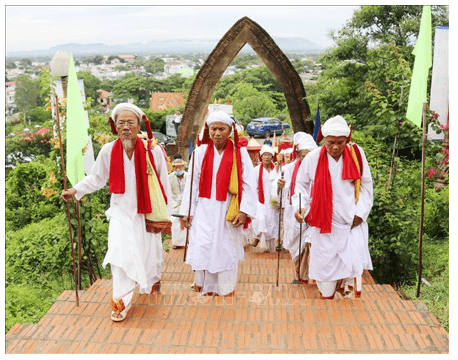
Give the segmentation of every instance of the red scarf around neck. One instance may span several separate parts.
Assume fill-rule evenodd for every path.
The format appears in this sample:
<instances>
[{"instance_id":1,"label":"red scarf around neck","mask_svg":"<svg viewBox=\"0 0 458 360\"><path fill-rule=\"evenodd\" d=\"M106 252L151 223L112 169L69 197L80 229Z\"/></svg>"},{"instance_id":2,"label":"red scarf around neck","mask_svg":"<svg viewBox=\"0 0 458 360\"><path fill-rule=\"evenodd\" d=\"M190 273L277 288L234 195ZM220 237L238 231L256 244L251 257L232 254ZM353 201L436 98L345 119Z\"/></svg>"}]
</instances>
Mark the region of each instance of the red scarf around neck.
<instances>
[{"instance_id":1,"label":"red scarf around neck","mask_svg":"<svg viewBox=\"0 0 458 360\"><path fill-rule=\"evenodd\" d=\"M302 160L299 158L298 158L295 164L295 165L292 176L291 183L290 192L289 196L290 206L292 203L292 198L295 193L295 188L297 176L298 171Z\"/></svg>"},{"instance_id":2,"label":"red scarf around neck","mask_svg":"<svg viewBox=\"0 0 458 360\"><path fill-rule=\"evenodd\" d=\"M261 162L259 170L258 185L258 199L261 204L264 204L265 202L263 184L263 170L264 166ZM272 162L271 165L271 171L274 167L274 165Z\"/></svg>"},{"instance_id":3,"label":"red scarf around neck","mask_svg":"<svg viewBox=\"0 0 458 360\"><path fill-rule=\"evenodd\" d=\"M136 174L137 200L137 212L143 214L152 212L151 203L148 185L145 148L142 140L137 138L134 151L135 170ZM109 193L124 194L125 190L125 182L123 149L121 140L119 137L114 143L111 155L109 179Z\"/></svg>"},{"instance_id":4,"label":"red scarf around neck","mask_svg":"<svg viewBox=\"0 0 458 360\"><path fill-rule=\"evenodd\" d=\"M307 221L314 227L320 228L320 233L331 233L332 225L332 220L333 204L332 200L333 196L331 176L329 170L329 163L326 148L324 145L320 152L315 174L314 182L311 193L312 202L310 211L307 217ZM343 159L342 180L356 180L362 178L352 157L348 146L346 145L342 155Z\"/></svg>"},{"instance_id":5,"label":"red scarf around neck","mask_svg":"<svg viewBox=\"0 0 458 360\"><path fill-rule=\"evenodd\" d=\"M228 139L217 174L216 181L216 200L221 201L226 201L228 192L233 162L233 145L232 140ZM214 153L214 144L210 141L207 146L207 148L203 158L201 174L199 184L199 197L211 198L212 184ZM240 171L241 165L237 166L239 173ZM240 179L239 180L239 190L240 188ZM240 198L240 191L239 196Z\"/></svg>"}]
</instances>

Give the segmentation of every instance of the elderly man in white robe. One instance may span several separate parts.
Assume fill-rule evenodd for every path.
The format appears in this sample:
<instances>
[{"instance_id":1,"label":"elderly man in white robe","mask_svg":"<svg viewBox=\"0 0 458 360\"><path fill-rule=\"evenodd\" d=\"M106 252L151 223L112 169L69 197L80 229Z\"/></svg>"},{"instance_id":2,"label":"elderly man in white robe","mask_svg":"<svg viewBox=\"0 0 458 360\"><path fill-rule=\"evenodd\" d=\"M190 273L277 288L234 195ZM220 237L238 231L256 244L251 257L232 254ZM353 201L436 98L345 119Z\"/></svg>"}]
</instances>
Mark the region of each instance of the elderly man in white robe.
<instances>
[{"instance_id":1,"label":"elderly man in white robe","mask_svg":"<svg viewBox=\"0 0 458 360\"><path fill-rule=\"evenodd\" d=\"M282 196L282 203L284 210L284 229L283 246L290 252L295 268L295 275L294 284L301 283L307 284L309 279L308 273L311 235L311 228L304 224L302 226L295 220L295 213L297 209L292 206L292 197L296 192L296 184L297 174L301 163L308 153L317 148L316 142L311 135L301 132L294 135L297 160L284 166L282 169L284 175L283 179L279 173L273 184L272 189L271 196L278 204L280 201L280 193Z\"/></svg>"},{"instance_id":2,"label":"elderly man in white robe","mask_svg":"<svg viewBox=\"0 0 458 360\"><path fill-rule=\"evenodd\" d=\"M179 213L182 200L183 193L187 178L188 173L185 170L186 162L182 159L175 159L172 163L173 171L169 175L170 184L172 193L173 207L173 213ZM180 219L176 217L172 217L172 234L171 238L174 250L185 246L186 236L186 230L181 227Z\"/></svg>"},{"instance_id":3,"label":"elderly man in white robe","mask_svg":"<svg viewBox=\"0 0 458 360\"><path fill-rule=\"evenodd\" d=\"M255 248L261 241L261 248L267 248L270 253L275 252L275 241L278 237L279 225L279 209L271 205L271 193L272 183L276 176L275 164L272 161L275 153L274 149L267 145L263 145L260 151L261 164L257 165L254 170L257 187L257 207L256 216L252 228L254 236L251 245Z\"/></svg>"},{"instance_id":4,"label":"elderly man in white robe","mask_svg":"<svg viewBox=\"0 0 458 360\"><path fill-rule=\"evenodd\" d=\"M207 119L201 145L194 150L189 166L189 173L183 195L180 214L185 216L182 219L183 226L189 228L189 247L187 251L186 263L190 265L195 275L193 289L203 295L228 296L234 293L237 281L238 262L244 260L243 239L247 236L245 232L251 219L256 215L255 189L253 167L246 147L240 147L238 143L238 135L234 131L234 142L229 137L235 127L232 118L222 111L218 111L211 114Z\"/></svg>"},{"instance_id":5,"label":"elderly man in white robe","mask_svg":"<svg viewBox=\"0 0 458 360\"><path fill-rule=\"evenodd\" d=\"M356 297L360 297L362 289L361 277L364 269L373 269L368 248L368 229L366 221L373 203L373 190L371 173L363 149L355 144L347 144L350 133L350 129L343 117L337 116L326 121L322 128L322 134L324 138L324 146L318 148L306 156L301 165L297 177L296 189L293 199L293 207L298 208L299 192L301 196L301 209L296 212L295 217L300 222L306 221L312 227L309 277L316 280L322 299L333 299L336 291L345 295L345 281L351 281Z\"/></svg>"},{"instance_id":6,"label":"elderly man in white robe","mask_svg":"<svg viewBox=\"0 0 458 360\"><path fill-rule=\"evenodd\" d=\"M155 167L156 180L161 183L164 202L172 199L166 161L161 149L150 142L151 149L145 149L146 143L138 137L142 117L145 122L150 139L152 135L148 120L142 110L133 104L121 103L115 107L109 120L113 132L117 132L118 139L103 146L89 174L72 188L62 192L62 200L69 201L74 195L78 201L84 196L102 188L109 181L111 195L110 208L105 212L109 221L108 240L108 250L103 262L103 266L110 264L113 277L113 291L111 320L120 322L126 318L135 288L139 288L140 293L151 293L159 290L163 260L161 234L157 228L151 232L150 223L146 216L153 211L159 211L156 205L151 203L151 189L148 184L147 171L153 171L150 166ZM171 201L168 201L167 207L160 210L168 213L171 209ZM163 229L171 227L170 220Z\"/></svg>"}]
</instances>

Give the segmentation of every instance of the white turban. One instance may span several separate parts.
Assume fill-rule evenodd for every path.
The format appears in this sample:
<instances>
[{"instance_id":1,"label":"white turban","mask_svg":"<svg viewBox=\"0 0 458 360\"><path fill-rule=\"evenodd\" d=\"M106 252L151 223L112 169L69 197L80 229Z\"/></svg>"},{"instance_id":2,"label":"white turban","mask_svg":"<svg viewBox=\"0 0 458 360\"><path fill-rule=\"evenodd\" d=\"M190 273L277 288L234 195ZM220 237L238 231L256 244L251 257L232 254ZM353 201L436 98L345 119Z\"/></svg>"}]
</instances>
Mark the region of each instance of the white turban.
<instances>
[{"instance_id":1,"label":"white turban","mask_svg":"<svg viewBox=\"0 0 458 360\"><path fill-rule=\"evenodd\" d=\"M272 154L272 156L274 155L274 151L273 148L267 145L263 145L260 151L260 155L263 156L261 155L267 152L271 154Z\"/></svg>"},{"instance_id":2,"label":"white turban","mask_svg":"<svg viewBox=\"0 0 458 360\"><path fill-rule=\"evenodd\" d=\"M305 135L300 141L298 145L297 144L297 149L298 151L305 150L305 149L311 151L317 148L318 147L316 143L316 142L311 135L307 134Z\"/></svg>"},{"instance_id":3,"label":"white turban","mask_svg":"<svg viewBox=\"0 0 458 360\"><path fill-rule=\"evenodd\" d=\"M307 135L308 135L307 133L303 132L298 132L294 134L293 139L293 144L296 145Z\"/></svg>"},{"instance_id":4,"label":"white turban","mask_svg":"<svg viewBox=\"0 0 458 360\"><path fill-rule=\"evenodd\" d=\"M207 125L209 126L213 123L217 122L221 122L226 124L230 127L232 128L233 120L228 114L223 111L216 111L211 114L210 114L206 120Z\"/></svg>"},{"instance_id":5,"label":"white turban","mask_svg":"<svg viewBox=\"0 0 458 360\"><path fill-rule=\"evenodd\" d=\"M120 103L113 108L111 117L116 123L116 118L118 114L125 110L131 111L132 112L136 114L140 122L144 113L139 107L130 103Z\"/></svg>"},{"instance_id":6,"label":"white turban","mask_svg":"<svg viewBox=\"0 0 458 360\"><path fill-rule=\"evenodd\" d=\"M327 120L322 127L322 133L323 137L330 136L343 136L348 137L350 133L350 128L349 128L347 123L343 117L339 115L334 117Z\"/></svg>"},{"instance_id":7,"label":"white turban","mask_svg":"<svg viewBox=\"0 0 458 360\"><path fill-rule=\"evenodd\" d=\"M282 149L280 152L280 154L284 154L283 155L287 154L291 154L293 152L293 148L292 147L290 148Z\"/></svg>"}]
</instances>

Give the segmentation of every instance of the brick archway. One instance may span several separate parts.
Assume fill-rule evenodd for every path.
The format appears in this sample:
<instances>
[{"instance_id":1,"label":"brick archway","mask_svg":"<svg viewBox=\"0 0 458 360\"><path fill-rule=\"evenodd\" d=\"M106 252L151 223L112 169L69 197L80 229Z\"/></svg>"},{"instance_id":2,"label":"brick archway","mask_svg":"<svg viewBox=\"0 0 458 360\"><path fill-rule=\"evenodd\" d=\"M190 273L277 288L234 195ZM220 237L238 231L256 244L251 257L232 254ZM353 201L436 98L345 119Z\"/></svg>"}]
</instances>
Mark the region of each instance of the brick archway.
<instances>
[{"instance_id":1,"label":"brick archway","mask_svg":"<svg viewBox=\"0 0 458 360\"><path fill-rule=\"evenodd\" d=\"M312 129L305 121L311 112L306 99L306 93L301 79L288 59L265 30L256 23L247 17L243 17L233 25L222 38L209 56L197 75L188 96L176 143L180 153L187 157L188 155L189 138L192 138L194 144L200 127L203 122L210 98L218 82L226 69L245 44L249 44L275 76L284 92L294 131L303 131L311 133Z\"/></svg>"}]
</instances>

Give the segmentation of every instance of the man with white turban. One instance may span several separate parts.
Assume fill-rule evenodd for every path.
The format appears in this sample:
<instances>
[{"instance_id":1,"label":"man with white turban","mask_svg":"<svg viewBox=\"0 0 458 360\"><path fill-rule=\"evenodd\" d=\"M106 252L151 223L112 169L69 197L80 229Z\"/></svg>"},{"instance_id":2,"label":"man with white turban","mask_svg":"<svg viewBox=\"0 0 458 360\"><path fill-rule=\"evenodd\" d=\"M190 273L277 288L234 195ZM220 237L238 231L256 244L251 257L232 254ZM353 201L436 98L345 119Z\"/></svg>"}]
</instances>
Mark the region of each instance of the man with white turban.
<instances>
[{"instance_id":1,"label":"man with white turban","mask_svg":"<svg viewBox=\"0 0 458 360\"><path fill-rule=\"evenodd\" d=\"M70 189L62 192L62 200L69 201L74 195L78 201L85 195L100 189L109 181L109 190L111 194L110 208L105 212L109 221L108 240L108 250L103 263L104 268L110 262L113 279L113 291L111 320L116 321L124 320L130 307L133 292L138 286L140 293L150 293L160 289L160 283L163 260L161 232L170 232L171 224L169 214L171 207L171 193L166 163L161 148L150 141L145 142L136 136L140 130L141 119L145 120L148 136L152 140L152 134L148 119L141 109L130 103L122 103L115 106L109 119L113 134L118 134L118 139L103 146L89 174ZM152 218L153 214L162 216L162 220L157 221Z\"/></svg>"},{"instance_id":2,"label":"man with white turban","mask_svg":"<svg viewBox=\"0 0 458 360\"><path fill-rule=\"evenodd\" d=\"M280 202L280 193L282 193L282 205L284 208L284 228L283 247L290 252L295 268L295 278L294 283L308 283L309 278L308 275L310 244L310 228L303 224L301 233L301 226L295 219L294 215L297 209L293 207L291 198L297 192L296 185L297 174L301 163L307 154L318 147L312 136L303 132L299 138L295 133L294 138L299 143L294 143L297 159L293 162L284 166L282 169L285 177L281 179L281 174L278 174L273 184L271 196L278 202ZM301 247L299 252L299 242Z\"/></svg>"},{"instance_id":3,"label":"man with white turban","mask_svg":"<svg viewBox=\"0 0 458 360\"><path fill-rule=\"evenodd\" d=\"M315 149L303 160L297 176L296 189L293 199L293 207L298 208L299 192L301 196L301 209L294 214L299 222L307 222L311 227L311 247L309 277L316 280L319 291L323 299L333 299L336 291L344 294L345 280L350 280L355 289L355 296L360 297L362 288L361 277L364 269L373 269L367 243L368 229L366 221L373 203L373 189L370 169L362 148L354 144L347 144L350 133L350 129L343 117L337 116L326 121L321 130L324 138L324 146Z\"/></svg>"},{"instance_id":4,"label":"man with white turban","mask_svg":"<svg viewBox=\"0 0 458 360\"><path fill-rule=\"evenodd\" d=\"M263 145L260 152L261 163L255 167L254 172L255 172L257 188L257 206L256 217L253 223L252 230L253 228L254 239L251 245L255 247L261 242L261 247L266 248L272 253L275 251L275 241L278 237L279 215L279 210L271 205L270 197L272 184L272 181L275 177L276 171L272 160L275 153L272 147L267 145Z\"/></svg>"},{"instance_id":5,"label":"man with white turban","mask_svg":"<svg viewBox=\"0 0 458 360\"><path fill-rule=\"evenodd\" d=\"M189 246L187 253L186 261L191 267L195 274L193 289L207 295L229 295L234 292L237 280L238 262L244 260L244 252L242 242L247 235L246 230L251 220L256 214L255 189L253 167L246 147L241 147L238 143L238 133L234 131L234 142L230 138L231 131L235 127L232 118L222 111L218 111L211 114L207 119L201 145L194 150L189 167L189 172L179 213L183 215L182 224L189 228ZM190 217L187 216L190 206Z\"/></svg>"}]
</instances>

